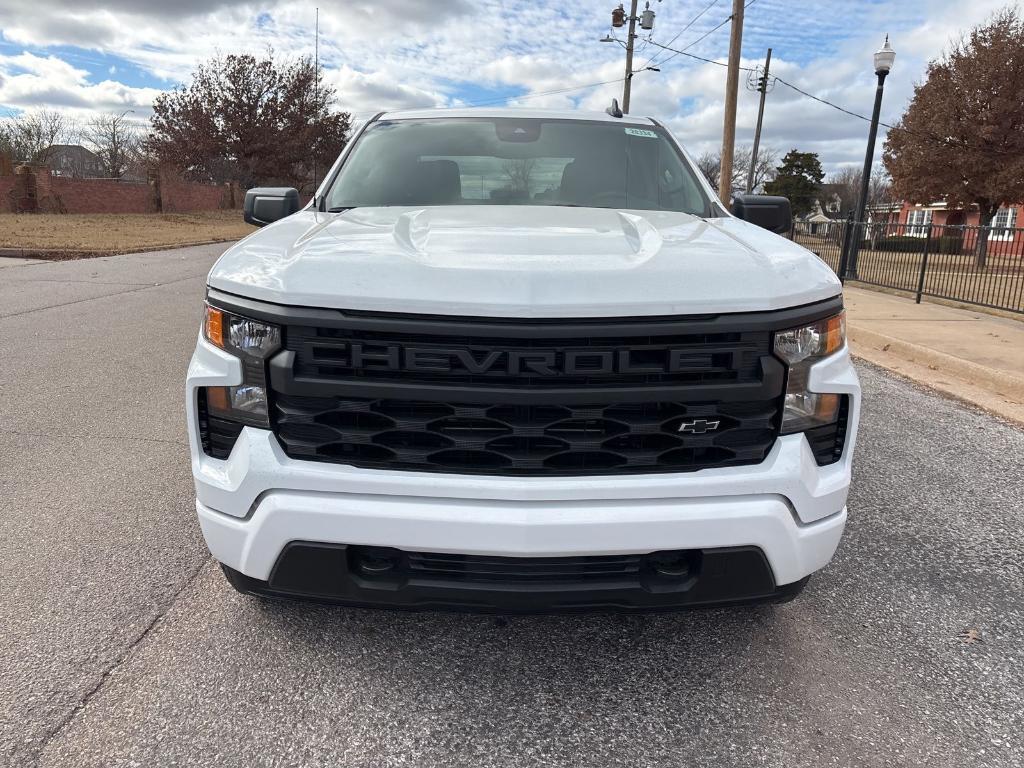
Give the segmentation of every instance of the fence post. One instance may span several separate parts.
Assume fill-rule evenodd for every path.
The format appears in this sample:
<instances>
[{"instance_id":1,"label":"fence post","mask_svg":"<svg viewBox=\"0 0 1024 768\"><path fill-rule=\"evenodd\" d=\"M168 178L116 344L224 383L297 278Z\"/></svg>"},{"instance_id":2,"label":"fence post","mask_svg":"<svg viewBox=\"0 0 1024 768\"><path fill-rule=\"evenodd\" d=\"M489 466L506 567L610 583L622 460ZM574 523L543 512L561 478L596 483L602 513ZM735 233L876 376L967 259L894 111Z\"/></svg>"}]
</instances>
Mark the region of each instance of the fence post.
<instances>
[{"instance_id":1,"label":"fence post","mask_svg":"<svg viewBox=\"0 0 1024 768\"><path fill-rule=\"evenodd\" d=\"M853 217L850 213L844 223L844 225L839 265L838 276L843 284L847 276L849 250L853 226Z\"/></svg>"},{"instance_id":2,"label":"fence post","mask_svg":"<svg viewBox=\"0 0 1024 768\"><path fill-rule=\"evenodd\" d=\"M926 235L924 242L924 247L919 275L915 300L917 304L921 303L930 248L930 242L932 235L932 229L933 225L930 222L927 226Z\"/></svg>"}]
</instances>

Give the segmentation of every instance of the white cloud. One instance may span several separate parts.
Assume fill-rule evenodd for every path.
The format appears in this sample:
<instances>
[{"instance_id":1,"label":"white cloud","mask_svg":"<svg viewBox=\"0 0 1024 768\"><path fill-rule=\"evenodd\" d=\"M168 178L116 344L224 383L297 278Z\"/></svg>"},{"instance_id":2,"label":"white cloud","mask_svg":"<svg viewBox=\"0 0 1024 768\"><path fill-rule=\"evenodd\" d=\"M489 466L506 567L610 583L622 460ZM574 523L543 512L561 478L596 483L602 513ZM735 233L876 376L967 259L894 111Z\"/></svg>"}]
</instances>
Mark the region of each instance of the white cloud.
<instances>
[{"instance_id":1,"label":"white cloud","mask_svg":"<svg viewBox=\"0 0 1024 768\"><path fill-rule=\"evenodd\" d=\"M0 56L0 104L21 109L31 109L41 107L64 110L74 118L86 118L97 111L113 111L129 109L147 111L160 90L151 88L133 88L115 80L106 80L96 83L87 81L87 71L76 67L54 56L41 57L30 53L22 53L14 56Z\"/></svg>"},{"instance_id":2,"label":"white cloud","mask_svg":"<svg viewBox=\"0 0 1024 768\"><path fill-rule=\"evenodd\" d=\"M608 31L610 5L584 0L445 0L320 0L320 57L327 70L326 80L338 90L338 106L360 115L395 108L450 105L488 99L487 89L528 93L510 104L535 107L604 109L613 97L621 97L621 82L565 93L572 86L622 78L623 54L620 46L596 42ZM275 0L256 6L244 0L181 0L109 0L99 9L68 0L37 0L26 14L23 0L0 0L0 34L8 44L38 52L57 45L119 57L127 65L103 63L98 76L59 56L28 53L0 54L0 106L65 108L82 115L92 110L134 109L143 116L160 89L129 85L133 67L170 83L186 80L197 63L216 53L263 53L270 47L287 57L312 53L313 7ZM748 9L744 33L744 66L757 66L767 45L774 48L772 71L794 84L861 114L869 114L875 85L869 58L888 32L899 55L886 87L883 121L898 119L929 59L940 54L950 40L1003 5L1006 0L931 0L927 4L888 0L853 5L846 0L818 0L812 10L795 0L760 0ZM633 80L633 111L653 114L668 123L695 154L717 147L721 134L725 68L676 55L657 72L639 72ZM762 143L783 152L794 147L817 151L828 168L861 161L868 124L801 96L780 84L768 97ZM709 0L673 0L653 5L658 14L654 39L668 42ZM691 43L728 16L729 0L721 0L675 42L676 47ZM757 96L740 86L737 139L747 144L752 138ZM727 24L691 49L693 53L723 61L729 37ZM648 44L637 56L638 66L670 55Z\"/></svg>"}]
</instances>

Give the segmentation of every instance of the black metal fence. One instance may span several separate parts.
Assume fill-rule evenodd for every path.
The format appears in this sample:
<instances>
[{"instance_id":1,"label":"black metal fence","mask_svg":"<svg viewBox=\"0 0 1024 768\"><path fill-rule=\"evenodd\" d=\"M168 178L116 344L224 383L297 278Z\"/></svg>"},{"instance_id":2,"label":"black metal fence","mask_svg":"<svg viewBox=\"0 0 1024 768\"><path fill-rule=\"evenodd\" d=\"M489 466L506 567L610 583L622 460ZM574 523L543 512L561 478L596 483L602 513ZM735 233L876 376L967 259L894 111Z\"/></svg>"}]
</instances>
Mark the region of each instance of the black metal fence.
<instances>
[{"instance_id":1,"label":"black metal fence","mask_svg":"<svg viewBox=\"0 0 1024 768\"><path fill-rule=\"evenodd\" d=\"M1024 229L954 225L874 223L848 221L796 222L791 232L791 239L813 251L829 265L841 278L914 293L918 303L924 295L1016 312L1024 314Z\"/></svg>"}]
</instances>

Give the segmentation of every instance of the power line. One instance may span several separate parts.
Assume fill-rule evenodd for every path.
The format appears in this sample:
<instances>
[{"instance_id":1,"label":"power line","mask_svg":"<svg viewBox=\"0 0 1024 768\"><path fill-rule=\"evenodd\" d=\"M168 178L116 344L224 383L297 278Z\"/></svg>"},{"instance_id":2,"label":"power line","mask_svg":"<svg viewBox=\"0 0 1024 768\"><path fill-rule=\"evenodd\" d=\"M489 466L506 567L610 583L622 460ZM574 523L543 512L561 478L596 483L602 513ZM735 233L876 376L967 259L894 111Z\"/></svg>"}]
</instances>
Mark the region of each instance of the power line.
<instances>
[{"instance_id":1,"label":"power line","mask_svg":"<svg viewBox=\"0 0 1024 768\"><path fill-rule=\"evenodd\" d=\"M880 121L878 124L890 130L902 131L928 141L948 147L959 148L957 147L979 149L1003 156L1018 156L1014 153L990 147L979 147L966 142L957 142L949 139L913 131L902 126L897 126ZM857 118L866 122L870 122L871 118L848 109L824 98L804 90L774 74L771 78L772 82L784 85L799 94L850 116ZM706 58L681 50L674 49L651 40L652 45L707 63L722 67L728 67L725 63ZM757 72L757 68L739 67L743 71Z\"/></svg>"},{"instance_id":2,"label":"power line","mask_svg":"<svg viewBox=\"0 0 1024 768\"><path fill-rule=\"evenodd\" d=\"M720 0L714 0L706 6L695 16L669 41L668 45L671 46L674 42L709 10ZM652 66L655 58L661 54L656 54L648 61L646 66ZM654 43L649 35L645 43Z\"/></svg>"},{"instance_id":3,"label":"power line","mask_svg":"<svg viewBox=\"0 0 1024 768\"><path fill-rule=\"evenodd\" d=\"M773 81L781 84L806 97L835 109L848 115L870 122L870 118L852 111L825 99L808 92L777 76L773 76ZM879 121L879 124L892 130L893 126Z\"/></svg>"},{"instance_id":4,"label":"power line","mask_svg":"<svg viewBox=\"0 0 1024 768\"><path fill-rule=\"evenodd\" d=\"M668 51L672 51L676 55L683 55L703 62L718 65L716 66L727 67L726 63L710 59L694 54L688 52L684 49L676 49L659 43L651 39L651 44ZM757 72L756 68L742 67L738 68L742 71ZM659 66L670 59L665 59L659 62Z\"/></svg>"},{"instance_id":5,"label":"power line","mask_svg":"<svg viewBox=\"0 0 1024 768\"><path fill-rule=\"evenodd\" d=\"M955 141L951 139L911 130L903 126L897 126L879 121L878 124L890 130L901 131L924 140L947 147L976 149L1003 156L1020 156L1015 152L1011 152L990 147L975 145L965 141ZM796 92L806 97L830 107L850 116L869 122L871 118L852 111L823 98L810 93L774 75L775 81L790 88Z\"/></svg>"},{"instance_id":6,"label":"power line","mask_svg":"<svg viewBox=\"0 0 1024 768\"><path fill-rule=\"evenodd\" d=\"M701 42L713 33L733 20L731 14L730 16L713 28L680 50L675 51L673 54L658 62L657 66L661 66L668 61L674 58L678 55L685 54L687 48L694 46Z\"/></svg>"},{"instance_id":7,"label":"power line","mask_svg":"<svg viewBox=\"0 0 1024 768\"><path fill-rule=\"evenodd\" d=\"M654 44L667 49L673 51L673 54L661 60L656 66L660 66L679 55L685 55L687 50L701 42L715 32L733 20L733 16L731 13L727 18L701 36L679 50L674 49L654 43ZM750 0L744 5L744 9L748 8L758 1L756 0Z\"/></svg>"}]
</instances>

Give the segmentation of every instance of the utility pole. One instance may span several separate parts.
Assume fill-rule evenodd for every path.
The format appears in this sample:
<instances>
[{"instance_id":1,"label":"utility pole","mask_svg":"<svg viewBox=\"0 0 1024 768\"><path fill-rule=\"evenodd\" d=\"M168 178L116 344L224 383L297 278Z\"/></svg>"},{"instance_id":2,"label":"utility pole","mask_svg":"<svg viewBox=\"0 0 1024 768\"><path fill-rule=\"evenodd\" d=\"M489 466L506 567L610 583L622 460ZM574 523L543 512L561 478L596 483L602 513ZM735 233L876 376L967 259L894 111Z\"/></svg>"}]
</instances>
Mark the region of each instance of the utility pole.
<instances>
[{"instance_id":1,"label":"utility pole","mask_svg":"<svg viewBox=\"0 0 1024 768\"><path fill-rule=\"evenodd\" d=\"M630 107L631 83L633 73L632 68L634 45L638 0L631 0L631 6L627 38L626 54L625 75L623 90L623 101L622 110L624 114L628 114Z\"/></svg>"},{"instance_id":2,"label":"utility pole","mask_svg":"<svg viewBox=\"0 0 1024 768\"><path fill-rule=\"evenodd\" d=\"M742 43L742 34L744 10L744 0L733 0L733 6L727 76L720 177L719 184L719 198L727 208L731 198L731 186L734 154L740 56Z\"/></svg>"},{"instance_id":3,"label":"utility pole","mask_svg":"<svg viewBox=\"0 0 1024 768\"><path fill-rule=\"evenodd\" d=\"M771 62L772 49L768 47L763 74L759 79L757 89L760 93L760 100L754 140L746 189L746 193L750 194L753 190L762 125L766 94L768 89L770 60Z\"/></svg>"},{"instance_id":4,"label":"utility pole","mask_svg":"<svg viewBox=\"0 0 1024 768\"><path fill-rule=\"evenodd\" d=\"M636 38L636 22L640 22L641 29L652 30L654 26L655 12L650 9L650 2L646 4L645 10L638 16L638 0L631 0L631 6L628 17L622 3L612 11L612 27L620 28L628 22L627 40L625 44L626 52L626 61L621 110L623 114L627 114L630 108L631 86L631 81L634 74L633 67L634 42ZM608 34L600 42L617 42L622 45L621 41ZM659 71L656 67L646 66L644 70Z\"/></svg>"}]
</instances>

